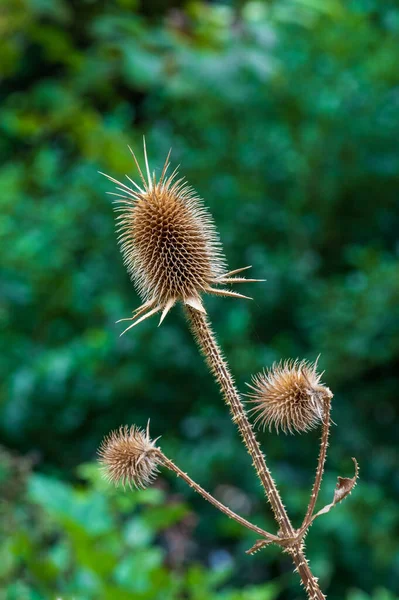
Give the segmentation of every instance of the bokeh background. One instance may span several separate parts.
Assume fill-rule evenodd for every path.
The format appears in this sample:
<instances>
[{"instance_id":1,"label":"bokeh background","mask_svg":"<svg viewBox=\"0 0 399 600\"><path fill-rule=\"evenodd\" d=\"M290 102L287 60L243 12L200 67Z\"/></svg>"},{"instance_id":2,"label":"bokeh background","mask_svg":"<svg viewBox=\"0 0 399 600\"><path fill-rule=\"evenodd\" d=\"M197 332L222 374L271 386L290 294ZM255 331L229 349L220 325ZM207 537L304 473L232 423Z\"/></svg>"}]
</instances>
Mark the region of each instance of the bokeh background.
<instances>
[{"instance_id":1,"label":"bokeh background","mask_svg":"<svg viewBox=\"0 0 399 600\"><path fill-rule=\"evenodd\" d=\"M305 598L288 557L273 547L249 558L244 551L254 543L254 536L222 516L165 472L148 492L114 491L101 480L94 456L104 434L123 423L144 425L150 416L153 436L162 435L163 450L224 503L273 532L275 527L250 464L216 388L189 335L181 309L174 309L161 328L149 320L121 339L116 319L127 316L140 303L123 267L116 240L109 183L96 172L137 176L127 145L140 154L145 133L152 165L159 170L171 145L173 160L212 209L231 269L252 263L254 276L268 281L242 287L255 301L206 298L207 308L241 390L254 372L284 357L319 358L325 381L334 392L332 439L320 504L331 499L337 475L352 476L351 455L360 460L361 480L350 498L315 523L306 541L312 566L330 600L393 600L398 594L399 569L397 496L399 485L395 424L398 394L399 323L398 231L399 227L399 4L394 0L301 0L217 2L150 0L2 0L0 15L0 198L1 282L0 485L0 600L274 600ZM259 436L295 524L302 522L317 457L319 431L295 437L263 433Z\"/></svg>"}]
</instances>

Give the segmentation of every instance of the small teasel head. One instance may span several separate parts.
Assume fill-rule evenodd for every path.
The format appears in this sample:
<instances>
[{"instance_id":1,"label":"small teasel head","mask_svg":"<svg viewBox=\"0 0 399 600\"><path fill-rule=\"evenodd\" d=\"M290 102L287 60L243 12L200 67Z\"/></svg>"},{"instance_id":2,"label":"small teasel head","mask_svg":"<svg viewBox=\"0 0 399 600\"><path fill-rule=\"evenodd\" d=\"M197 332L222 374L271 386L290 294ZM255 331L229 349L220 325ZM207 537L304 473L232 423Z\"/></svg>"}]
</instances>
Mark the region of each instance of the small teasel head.
<instances>
[{"instance_id":1,"label":"small teasel head","mask_svg":"<svg viewBox=\"0 0 399 600\"><path fill-rule=\"evenodd\" d=\"M150 485L155 480L158 470L158 466L160 462L159 453L155 445L157 440L151 440L149 436L149 424L145 431L133 425L129 426L123 426L107 435L102 443L98 452L100 462L106 479L116 485L120 484L143 489Z\"/></svg>"},{"instance_id":2,"label":"small teasel head","mask_svg":"<svg viewBox=\"0 0 399 600\"><path fill-rule=\"evenodd\" d=\"M317 373L317 361L313 363L296 359L274 363L271 369L263 371L252 378L252 385L248 384L252 391L248 396L255 405L251 410L257 415L254 423L259 423L264 429L268 426L269 430L274 426L277 432L281 429L284 433L289 432L305 432L316 426L324 419L326 403L334 396L329 389L320 382L322 374Z\"/></svg>"},{"instance_id":3,"label":"small teasel head","mask_svg":"<svg viewBox=\"0 0 399 600\"><path fill-rule=\"evenodd\" d=\"M139 184L128 177L128 186L107 175L117 186L118 193L112 193L118 200L119 241L125 265L143 301L143 305L133 313L133 317L124 320L134 321L126 330L159 311L162 311L161 322L176 302L180 301L201 312L205 312L200 297L204 293L247 298L230 290L216 289L212 285L248 282L244 277L231 277L249 267L226 273L226 265L218 234L212 218L202 200L183 178L178 177L177 168L168 176L170 151L167 157L159 178L150 172L145 143L144 152L146 176L142 172L135 155L131 150L140 178Z\"/></svg>"}]
</instances>

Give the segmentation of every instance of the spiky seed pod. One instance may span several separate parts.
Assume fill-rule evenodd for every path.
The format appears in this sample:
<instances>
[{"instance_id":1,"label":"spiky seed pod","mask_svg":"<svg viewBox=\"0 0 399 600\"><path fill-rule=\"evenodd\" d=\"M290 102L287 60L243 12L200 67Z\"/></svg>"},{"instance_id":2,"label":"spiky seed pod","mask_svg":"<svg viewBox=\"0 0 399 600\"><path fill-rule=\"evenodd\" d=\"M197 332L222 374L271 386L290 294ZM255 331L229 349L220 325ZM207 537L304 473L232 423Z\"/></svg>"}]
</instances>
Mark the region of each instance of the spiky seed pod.
<instances>
[{"instance_id":1,"label":"spiky seed pod","mask_svg":"<svg viewBox=\"0 0 399 600\"><path fill-rule=\"evenodd\" d=\"M100 461L106 478L116 485L122 483L123 487L127 484L131 487L133 485L138 488L144 489L153 482L158 471L159 457L155 444L156 440L152 441L149 436L149 431L148 426L146 431L140 429L133 425L132 427L124 426L120 427L119 430L112 431L103 441L98 452Z\"/></svg>"},{"instance_id":2,"label":"spiky seed pod","mask_svg":"<svg viewBox=\"0 0 399 600\"><path fill-rule=\"evenodd\" d=\"M131 187L107 175L110 180L117 184L119 203L119 239L125 265L144 303L128 320L135 321L125 331L158 311L162 311L161 322L176 302L180 301L204 313L201 298L203 292L226 296L247 297L229 290L215 289L211 285L248 282L244 277L231 277L249 267L225 273L225 261L217 232L211 216L196 193L183 178L178 178L177 170L167 177L170 152L167 157L160 177L156 181L155 172L151 175L144 143L144 150L147 178L145 178L132 151L141 179L141 186L128 177Z\"/></svg>"},{"instance_id":3,"label":"spiky seed pod","mask_svg":"<svg viewBox=\"0 0 399 600\"><path fill-rule=\"evenodd\" d=\"M321 375L317 373L317 361L313 363L296 360L289 360L273 364L271 369L262 372L252 378L252 385L247 384L253 391L248 396L255 405L251 410L258 415L254 421L270 431L273 425L277 432L281 429L284 433L297 431L304 432L314 427L324 418L324 400L333 397L330 389L320 383Z\"/></svg>"}]
</instances>

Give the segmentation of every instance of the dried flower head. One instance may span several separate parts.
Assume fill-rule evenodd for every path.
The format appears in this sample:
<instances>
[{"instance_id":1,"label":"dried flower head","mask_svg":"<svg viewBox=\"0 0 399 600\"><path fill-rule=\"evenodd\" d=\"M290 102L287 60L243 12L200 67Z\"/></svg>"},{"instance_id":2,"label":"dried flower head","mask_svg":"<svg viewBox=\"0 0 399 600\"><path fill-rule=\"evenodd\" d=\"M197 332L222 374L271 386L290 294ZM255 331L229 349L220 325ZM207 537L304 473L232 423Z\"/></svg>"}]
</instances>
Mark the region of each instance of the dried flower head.
<instances>
[{"instance_id":1,"label":"dried flower head","mask_svg":"<svg viewBox=\"0 0 399 600\"><path fill-rule=\"evenodd\" d=\"M149 436L149 426L146 431L140 429L133 425L132 427L124 426L112 432L104 439L98 452L105 476L111 482L117 485L121 483L125 486L126 484L144 489L153 482L156 477L159 458L155 444L157 440L152 441Z\"/></svg>"},{"instance_id":2,"label":"dried flower head","mask_svg":"<svg viewBox=\"0 0 399 600\"><path fill-rule=\"evenodd\" d=\"M157 312L162 311L160 323L176 302L180 301L204 313L200 295L204 292L225 296L248 298L226 289L215 289L212 285L240 283L250 281L242 277L231 277L249 267L225 273L225 261L217 232L211 216L196 193L183 178L178 178L177 168L168 177L170 151L160 176L156 181L155 172L151 175L144 142L144 154L147 178L145 178L133 152L131 151L141 179L141 186L126 176L131 185L126 185L107 175L117 186L118 193L111 194L119 198L119 239L124 263L144 303L128 320L135 321L125 331Z\"/></svg>"},{"instance_id":3,"label":"dried flower head","mask_svg":"<svg viewBox=\"0 0 399 600\"><path fill-rule=\"evenodd\" d=\"M331 390L320 383L321 375L317 373L317 361L313 364L306 361L289 360L273 364L272 368L253 377L250 387L253 391L248 396L255 405L252 411L258 414L254 423L260 423L263 428L274 426L278 432L280 428L284 432L303 432L315 427L324 417L324 400L332 398Z\"/></svg>"}]
</instances>

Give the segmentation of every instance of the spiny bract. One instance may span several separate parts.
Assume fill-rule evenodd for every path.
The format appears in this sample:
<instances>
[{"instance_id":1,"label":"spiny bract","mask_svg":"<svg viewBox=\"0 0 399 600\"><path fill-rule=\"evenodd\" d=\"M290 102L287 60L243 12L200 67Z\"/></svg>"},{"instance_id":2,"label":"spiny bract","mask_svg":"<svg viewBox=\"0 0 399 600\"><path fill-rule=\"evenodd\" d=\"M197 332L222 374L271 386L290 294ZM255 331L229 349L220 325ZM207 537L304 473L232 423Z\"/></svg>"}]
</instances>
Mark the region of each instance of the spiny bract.
<instances>
[{"instance_id":1,"label":"spiny bract","mask_svg":"<svg viewBox=\"0 0 399 600\"><path fill-rule=\"evenodd\" d=\"M133 486L143 489L150 485L156 477L159 461L155 444L156 440L152 441L149 436L149 426L146 431L140 429L133 425L132 427L125 426L113 431L104 439L98 452L105 476L111 483Z\"/></svg>"},{"instance_id":2,"label":"spiny bract","mask_svg":"<svg viewBox=\"0 0 399 600\"><path fill-rule=\"evenodd\" d=\"M176 302L181 301L199 311L205 312L200 296L204 292L225 296L248 298L230 290L212 288L216 284L230 284L256 280L233 276L249 267L225 273L225 262L215 225L203 202L183 178L177 178L177 168L167 177L170 153L167 157L160 177L156 181L155 172L151 175L144 142L144 154L147 178L145 178L133 152L131 151L141 178L141 186L126 176L132 187L104 174L117 185L118 194L111 193L119 198L119 239L125 265L144 303L127 320L134 321L125 331L161 310L160 324Z\"/></svg>"},{"instance_id":3,"label":"spiny bract","mask_svg":"<svg viewBox=\"0 0 399 600\"><path fill-rule=\"evenodd\" d=\"M263 428L274 426L277 431L290 432L296 431L303 432L315 427L324 418L324 401L332 397L331 390L320 383L321 375L317 373L317 361L313 364L306 361L289 360L278 363L274 363L270 370L262 372L252 378L252 385L247 384L254 391L247 395L256 406L251 410L257 414L255 424L259 422Z\"/></svg>"}]
</instances>

